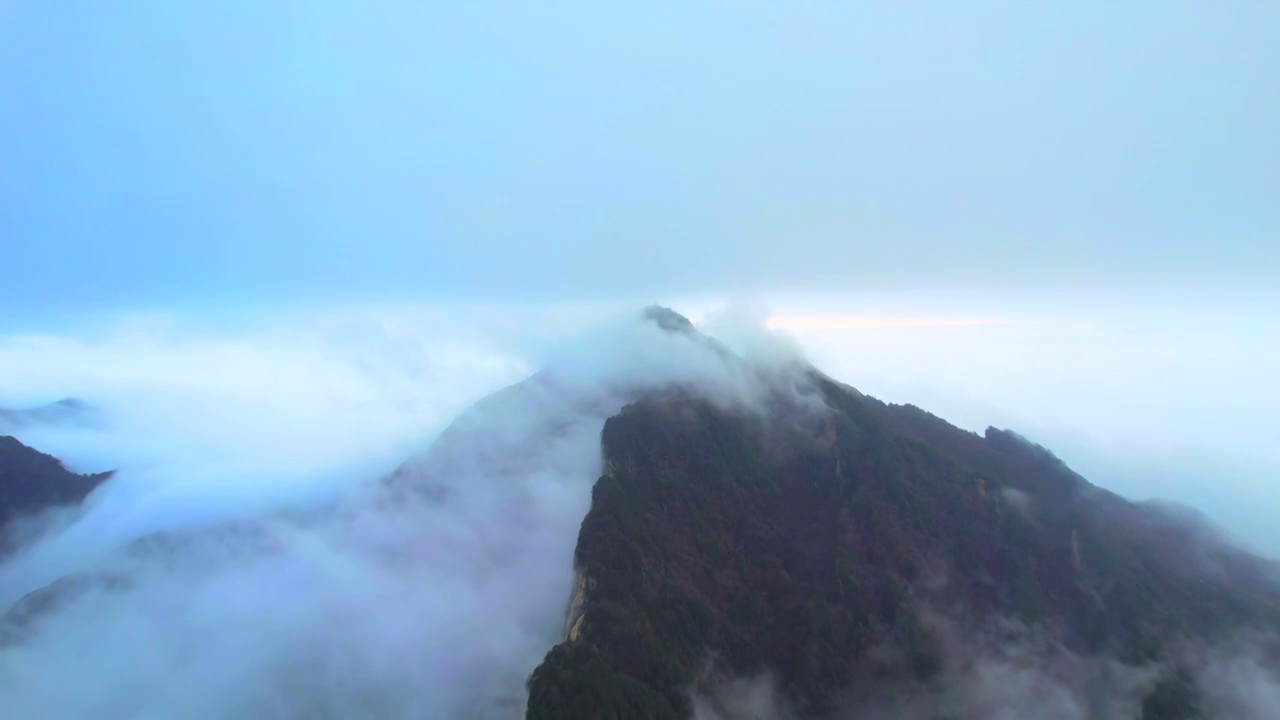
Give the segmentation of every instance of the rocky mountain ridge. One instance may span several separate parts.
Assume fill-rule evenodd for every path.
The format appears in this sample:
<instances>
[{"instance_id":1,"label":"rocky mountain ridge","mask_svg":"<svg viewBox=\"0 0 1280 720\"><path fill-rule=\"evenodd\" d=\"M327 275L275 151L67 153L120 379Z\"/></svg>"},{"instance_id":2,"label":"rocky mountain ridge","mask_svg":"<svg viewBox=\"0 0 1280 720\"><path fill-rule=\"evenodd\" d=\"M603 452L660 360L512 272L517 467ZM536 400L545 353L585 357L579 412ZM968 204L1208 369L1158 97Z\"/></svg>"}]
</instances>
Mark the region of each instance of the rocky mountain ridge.
<instances>
[{"instance_id":1,"label":"rocky mountain ridge","mask_svg":"<svg viewBox=\"0 0 1280 720\"><path fill-rule=\"evenodd\" d=\"M93 490L112 476L110 472L82 475L67 470L60 461L53 457L27 446L13 436L0 436L0 538L5 535L9 525L20 518L30 516L53 508L79 505Z\"/></svg>"},{"instance_id":2,"label":"rocky mountain ridge","mask_svg":"<svg viewBox=\"0 0 1280 720\"><path fill-rule=\"evenodd\" d=\"M792 379L799 396L776 392L762 412L732 411L689 392L650 393L607 420L602 435L604 466L574 552L578 577L565 638L530 676L527 718L612 717L687 718L736 677L770 677L777 707L802 717L858 717L965 718L1004 717L967 699L961 680L971 647L1020 643L1023 664L1048 672L1068 656L1078 669L1053 686L1087 717L1157 720L1222 716L1223 701L1196 676L1195 649L1259 637L1258 654L1280 658L1280 573L1274 565L1159 507L1132 503L1087 482L1049 452L1014 433L991 428L982 436L962 431L915 407L884 404L809 369Z\"/></svg>"}]
</instances>

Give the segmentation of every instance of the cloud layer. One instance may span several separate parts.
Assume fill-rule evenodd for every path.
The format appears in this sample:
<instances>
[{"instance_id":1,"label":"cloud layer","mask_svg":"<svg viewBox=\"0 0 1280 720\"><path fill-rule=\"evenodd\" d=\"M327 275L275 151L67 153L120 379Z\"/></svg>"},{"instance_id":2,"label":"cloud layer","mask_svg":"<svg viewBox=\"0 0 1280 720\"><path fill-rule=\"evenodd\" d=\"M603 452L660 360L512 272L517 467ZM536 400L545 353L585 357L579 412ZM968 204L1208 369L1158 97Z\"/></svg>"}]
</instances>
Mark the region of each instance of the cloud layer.
<instances>
[{"instance_id":1,"label":"cloud layer","mask_svg":"<svg viewBox=\"0 0 1280 720\"><path fill-rule=\"evenodd\" d=\"M122 715L163 718L521 717L524 678L561 635L578 527L600 468L599 433L605 419L641 390L677 382L697 384L723 403L753 403L758 391L746 367L701 337L630 317L601 325L560 349L548 349L549 365L532 380L494 395L458 419L433 447L402 466L387 486L376 484L377 464L356 462L365 445L320 449L320 460L287 443L276 453L237 455L236 466L202 465L204 456L173 451L152 470L161 486L149 494L125 468L120 485L93 499L84 515L0 567L10 600L63 572L86 570L88 581L57 598L52 611L36 616L0 654L0 682L15 717L67 718ZM295 493L271 485L278 474L292 469L302 488ZM353 460L333 477L315 474L336 457ZM124 541L161 529L169 533L114 553ZM236 442L222 449L234 455L257 445L252 437ZM209 472L209 477L174 479L189 465ZM359 398L369 388L352 382L347 389ZM245 421L249 436L266 428L255 421ZM274 378L256 365L251 377ZM310 506L305 512L269 512Z\"/></svg>"}]
</instances>

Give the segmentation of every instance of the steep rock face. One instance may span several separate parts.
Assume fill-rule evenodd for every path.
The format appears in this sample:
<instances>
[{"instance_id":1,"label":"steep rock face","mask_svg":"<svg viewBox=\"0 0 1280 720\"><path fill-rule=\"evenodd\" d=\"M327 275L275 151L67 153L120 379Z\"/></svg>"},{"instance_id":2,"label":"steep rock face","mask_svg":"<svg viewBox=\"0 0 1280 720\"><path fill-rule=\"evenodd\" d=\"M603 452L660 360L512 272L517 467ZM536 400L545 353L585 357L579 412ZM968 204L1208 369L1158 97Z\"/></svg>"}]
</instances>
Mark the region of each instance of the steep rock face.
<instances>
[{"instance_id":1,"label":"steep rock face","mask_svg":"<svg viewBox=\"0 0 1280 720\"><path fill-rule=\"evenodd\" d=\"M67 470L57 459L27 446L11 436L0 436L0 538L9 524L17 518L55 507L78 505L93 490L110 477L111 473L80 475Z\"/></svg>"},{"instance_id":2,"label":"steep rock face","mask_svg":"<svg viewBox=\"0 0 1280 720\"><path fill-rule=\"evenodd\" d=\"M947 628L1036 627L1047 644L1072 657L1104 658L1149 677L1123 711L1100 709L1088 717L1198 718L1198 688L1180 668L1179 648L1246 629L1280 631L1280 594L1273 566L1211 538L1191 537L1185 523L1092 486L1047 451L1011 433L990 429L984 437L961 431L916 408L886 405L812 373L821 408L776 402L760 414L730 411L683 393L653 396L632 404L606 422L602 436L605 464L579 535L575 561L580 578L572 630L529 678L528 718L688 718L692 694L729 678L771 673L788 704L804 717L819 717L859 703L888 687L929 687L951 662ZM1110 692L1102 675L1081 693L1098 697ZM944 703L911 717L952 717Z\"/></svg>"}]
</instances>

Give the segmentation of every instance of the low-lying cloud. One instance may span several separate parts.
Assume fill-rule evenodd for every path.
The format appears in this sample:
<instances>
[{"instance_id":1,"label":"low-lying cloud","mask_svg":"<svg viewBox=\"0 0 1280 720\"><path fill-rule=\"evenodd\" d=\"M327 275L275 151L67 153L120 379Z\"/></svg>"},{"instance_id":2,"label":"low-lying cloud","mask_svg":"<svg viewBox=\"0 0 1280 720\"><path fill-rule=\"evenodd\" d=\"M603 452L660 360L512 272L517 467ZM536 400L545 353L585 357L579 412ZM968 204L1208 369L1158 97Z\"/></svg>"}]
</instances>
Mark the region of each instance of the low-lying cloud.
<instances>
[{"instance_id":1,"label":"low-lying cloud","mask_svg":"<svg viewBox=\"0 0 1280 720\"><path fill-rule=\"evenodd\" d=\"M1143 720L1147 700L1161 683L1182 682L1195 693L1191 702L1203 720L1271 720L1280 697L1280 664L1265 655L1264 638L1223 638L1219 644L1182 646L1165 663L1127 664L1107 656L1081 655L1060 644L1046 629L1003 619L980 629L925 608L923 613L941 652L941 667L930 680L849 689L853 697L819 720L1020 720L1031 717L1046 720ZM818 720L797 715L768 673L754 677L733 679L693 693L694 720Z\"/></svg>"},{"instance_id":2,"label":"low-lying cloud","mask_svg":"<svg viewBox=\"0 0 1280 720\"><path fill-rule=\"evenodd\" d=\"M241 361L231 397L223 397L228 379L214 380L203 403L182 403L190 366L165 377L162 367L134 370L133 383L97 388L116 426L101 441L117 439L154 464L142 472L128 465L87 506L82 516L0 565L5 605L67 573L85 580L54 595L21 601L51 604L27 618L0 651L0 681L11 717L58 718L109 716L173 718L522 717L525 679L561 634L577 532L600 468L599 433L604 421L639 391L677 383L697 384L718 401L741 406L759 399L750 369L698 335L662 329L652 321L629 318L607 322L567 345L539 351L549 362L533 380L493 396L459 419L432 449L421 450L384 485L373 482L393 469L386 456L420 442L444 413L528 368L518 355L493 354L478 368L449 363L430 342L395 345L393 357L416 369L436 361L441 387L419 386L394 372L385 387L386 362L359 370L328 361L315 347L285 342L170 348L143 341L157 366L189 357L211 374L232 358ZM403 400L406 385L413 405L389 408L396 418L373 431L355 429L384 400ZM130 440L127 435L183 411L198 413L176 426L157 425L160 437ZM233 422L238 432L183 435L182 428L204 422ZM297 427L282 429L284 441L273 447L272 427L297 412L316 437ZM118 413L116 400L145 390L154 376L161 391ZM60 342L58 349L80 361L93 356L92 349ZM60 438L66 451L93 449L76 438ZM354 429L358 442L325 423L336 412L335 427ZM269 395L265 418L254 393ZM0 356L13 366L18 352ZM337 381L336 399L325 389Z\"/></svg>"},{"instance_id":3,"label":"low-lying cloud","mask_svg":"<svg viewBox=\"0 0 1280 720\"><path fill-rule=\"evenodd\" d=\"M32 423L0 430L57 457L79 472L118 469L116 476L88 499L83 520L0 566L0 605L104 555L121 545L152 532L207 525L283 507L307 506L332 500L356 481L386 472L442 428L456 413L480 396L529 373L528 360L478 332L460 332L455 320L437 315L350 313L302 318L223 329L185 324L172 319L135 319L74 336L19 336L0 339L0 374L8 383L0 394L0 406L24 407L71 395L92 404L98 422L88 426Z\"/></svg>"}]
</instances>

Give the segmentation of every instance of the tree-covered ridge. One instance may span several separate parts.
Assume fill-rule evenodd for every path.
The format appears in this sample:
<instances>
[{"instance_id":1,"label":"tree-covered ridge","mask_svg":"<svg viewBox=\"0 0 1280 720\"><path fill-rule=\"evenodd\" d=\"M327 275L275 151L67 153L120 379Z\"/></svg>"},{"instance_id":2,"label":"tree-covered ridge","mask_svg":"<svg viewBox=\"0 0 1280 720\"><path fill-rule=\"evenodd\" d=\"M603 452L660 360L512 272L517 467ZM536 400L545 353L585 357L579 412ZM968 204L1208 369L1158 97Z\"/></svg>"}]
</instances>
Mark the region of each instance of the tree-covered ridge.
<instances>
[{"instance_id":1,"label":"tree-covered ridge","mask_svg":"<svg viewBox=\"0 0 1280 720\"><path fill-rule=\"evenodd\" d=\"M881 687L928 683L941 672L946 654L935 618L939 610L973 628L1008 619L1044 628L1054 643L1083 656L1109 657L1131 666L1164 668L1141 707L1148 720L1196 717L1196 688L1172 660L1180 643L1248 626L1280 629L1280 598L1270 566L1224 545L1195 540L1213 566L1189 563L1176 544L1191 541L1181 525L1088 484L1051 454L1010 433L990 429L984 437L961 431L914 407L886 405L812 373L816 404L779 399L763 413L731 411L684 393L653 396L630 405L607 422L601 435L606 469L593 489L592 506L582 525L575 559L582 591L567 641L554 648L529 679L529 718L688 718L691 690L724 677L773 672L789 703L804 716L820 716Z\"/></svg>"}]
</instances>

